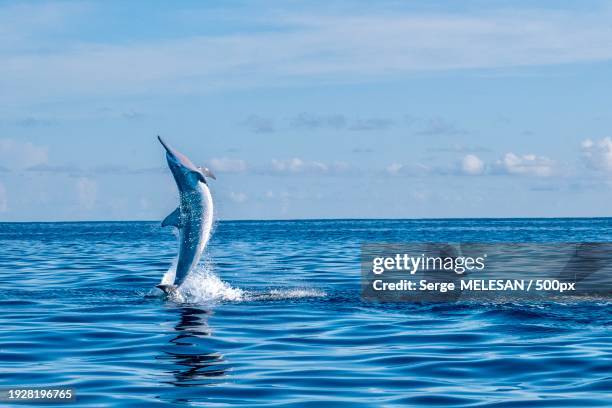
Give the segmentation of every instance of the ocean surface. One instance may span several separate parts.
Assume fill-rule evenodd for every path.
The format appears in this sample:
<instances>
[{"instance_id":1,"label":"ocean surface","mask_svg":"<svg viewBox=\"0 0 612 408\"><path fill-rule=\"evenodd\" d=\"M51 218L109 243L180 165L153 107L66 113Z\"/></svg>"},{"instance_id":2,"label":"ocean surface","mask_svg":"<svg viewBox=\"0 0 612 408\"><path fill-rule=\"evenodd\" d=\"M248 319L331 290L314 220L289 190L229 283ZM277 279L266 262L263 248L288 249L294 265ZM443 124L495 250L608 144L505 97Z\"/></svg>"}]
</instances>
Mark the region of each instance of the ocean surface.
<instances>
[{"instance_id":1,"label":"ocean surface","mask_svg":"<svg viewBox=\"0 0 612 408\"><path fill-rule=\"evenodd\" d=\"M177 254L177 241L172 232L153 222L83 223L0 223L0 387L68 386L76 389L78 407L203 406L330 406L583 407L612 405L612 303L607 297L556 301L464 303L376 303L360 299L360 244L364 242L612 242L612 219L554 219L466 220L358 220L217 222L202 267L190 278L180 299L166 300L154 288Z\"/></svg>"}]
</instances>

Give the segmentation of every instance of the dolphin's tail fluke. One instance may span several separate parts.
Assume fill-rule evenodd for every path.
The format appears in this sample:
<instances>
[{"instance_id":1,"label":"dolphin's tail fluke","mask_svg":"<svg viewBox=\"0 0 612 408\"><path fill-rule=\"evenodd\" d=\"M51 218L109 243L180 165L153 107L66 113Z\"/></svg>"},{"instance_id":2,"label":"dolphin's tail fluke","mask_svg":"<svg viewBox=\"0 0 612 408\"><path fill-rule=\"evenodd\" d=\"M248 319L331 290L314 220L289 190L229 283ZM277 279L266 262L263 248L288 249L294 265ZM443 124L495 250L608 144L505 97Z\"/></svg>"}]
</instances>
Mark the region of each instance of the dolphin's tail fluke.
<instances>
[{"instance_id":1,"label":"dolphin's tail fluke","mask_svg":"<svg viewBox=\"0 0 612 408\"><path fill-rule=\"evenodd\" d=\"M165 293L163 294L169 295L177 291L177 287L176 285L166 284L160 284L155 286L160 289Z\"/></svg>"}]
</instances>

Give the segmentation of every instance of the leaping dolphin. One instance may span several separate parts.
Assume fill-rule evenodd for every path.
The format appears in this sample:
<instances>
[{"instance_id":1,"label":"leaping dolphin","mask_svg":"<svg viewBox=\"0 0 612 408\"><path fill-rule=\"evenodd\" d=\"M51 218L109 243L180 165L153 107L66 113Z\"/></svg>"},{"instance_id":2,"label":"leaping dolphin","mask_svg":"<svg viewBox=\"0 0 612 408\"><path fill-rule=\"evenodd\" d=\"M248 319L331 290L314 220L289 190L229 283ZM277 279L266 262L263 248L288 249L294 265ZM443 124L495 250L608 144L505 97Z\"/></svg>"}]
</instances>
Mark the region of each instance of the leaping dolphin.
<instances>
[{"instance_id":1,"label":"leaping dolphin","mask_svg":"<svg viewBox=\"0 0 612 408\"><path fill-rule=\"evenodd\" d=\"M159 140L165 149L167 162L177 185L179 193L179 207L175 210L162 221L162 226L175 226L179 232L179 251L175 271L167 273L157 287L167 294L172 292L181 285L192 268L198 264L204 249L210 237L213 218L213 203L211 194L206 181L206 177L217 178L206 168L196 167L187 157L171 147L158 135Z\"/></svg>"}]
</instances>

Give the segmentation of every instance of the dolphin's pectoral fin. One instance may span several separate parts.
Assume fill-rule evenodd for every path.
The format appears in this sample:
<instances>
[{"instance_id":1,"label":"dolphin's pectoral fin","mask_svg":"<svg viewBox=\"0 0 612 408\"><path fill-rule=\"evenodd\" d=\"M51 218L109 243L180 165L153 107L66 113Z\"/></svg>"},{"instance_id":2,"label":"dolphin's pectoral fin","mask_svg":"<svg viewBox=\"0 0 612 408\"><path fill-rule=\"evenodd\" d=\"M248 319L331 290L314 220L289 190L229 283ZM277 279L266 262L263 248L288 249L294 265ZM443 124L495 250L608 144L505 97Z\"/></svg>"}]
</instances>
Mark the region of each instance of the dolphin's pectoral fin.
<instances>
[{"instance_id":1,"label":"dolphin's pectoral fin","mask_svg":"<svg viewBox=\"0 0 612 408\"><path fill-rule=\"evenodd\" d=\"M178 207L162 221L161 225L162 227L169 226L173 226L177 228L181 228L180 211Z\"/></svg>"},{"instance_id":2,"label":"dolphin's pectoral fin","mask_svg":"<svg viewBox=\"0 0 612 408\"><path fill-rule=\"evenodd\" d=\"M203 175L207 177L209 177L215 180L216 180L216 177L210 169L206 167L198 167L198 168Z\"/></svg>"},{"instance_id":3,"label":"dolphin's pectoral fin","mask_svg":"<svg viewBox=\"0 0 612 408\"><path fill-rule=\"evenodd\" d=\"M194 171L192 172L198 180L199 181L205 184L206 184L206 180L203 173L202 172L198 170L199 171Z\"/></svg>"}]
</instances>

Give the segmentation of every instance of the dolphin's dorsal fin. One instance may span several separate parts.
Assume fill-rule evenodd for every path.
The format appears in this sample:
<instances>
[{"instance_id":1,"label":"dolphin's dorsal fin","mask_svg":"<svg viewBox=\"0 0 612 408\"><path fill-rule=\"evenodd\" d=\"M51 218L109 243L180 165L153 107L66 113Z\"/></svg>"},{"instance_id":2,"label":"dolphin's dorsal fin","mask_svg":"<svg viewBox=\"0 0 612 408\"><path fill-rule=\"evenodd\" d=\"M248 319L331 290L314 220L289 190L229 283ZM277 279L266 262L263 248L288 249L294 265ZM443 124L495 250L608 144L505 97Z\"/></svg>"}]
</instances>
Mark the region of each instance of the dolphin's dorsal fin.
<instances>
[{"instance_id":1,"label":"dolphin's dorsal fin","mask_svg":"<svg viewBox=\"0 0 612 408\"><path fill-rule=\"evenodd\" d=\"M177 228L181 227L180 213L180 209L178 207L162 221L161 225L162 227L169 226L173 226Z\"/></svg>"},{"instance_id":2,"label":"dolphin's dorsal fin","mask_svg":"<svg viewBox=\"0 0 612 408\"><path fill-rule=\"evenodd\" d=\"M215 180L216 180L216 177L210 169L206 167L198 167L198 168L203 175L207 177L209 177Z\"/></svg>"}]
</instances>

